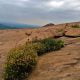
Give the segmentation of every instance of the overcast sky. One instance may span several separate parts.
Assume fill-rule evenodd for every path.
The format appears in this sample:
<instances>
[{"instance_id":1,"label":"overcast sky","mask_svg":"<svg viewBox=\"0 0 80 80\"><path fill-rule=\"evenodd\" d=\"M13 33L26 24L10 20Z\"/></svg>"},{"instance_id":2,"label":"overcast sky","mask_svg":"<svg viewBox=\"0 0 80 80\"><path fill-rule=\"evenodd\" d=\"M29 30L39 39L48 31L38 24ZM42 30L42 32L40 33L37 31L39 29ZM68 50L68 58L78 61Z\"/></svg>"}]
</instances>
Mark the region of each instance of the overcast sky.
<instances>
[{"instance_id":1,"label":"overcast sky","mask_svg":"<svg viewBox=\"0 0 80 80\"><path fill-rule=\"evenodd\" d=\"M57 23L69 22L80 21L80 0L0 0L0 22L15 22L20 23L35 24L39 24L43 25L44 24L53 22L54 24Z\"/></svg>"}]
</instances>

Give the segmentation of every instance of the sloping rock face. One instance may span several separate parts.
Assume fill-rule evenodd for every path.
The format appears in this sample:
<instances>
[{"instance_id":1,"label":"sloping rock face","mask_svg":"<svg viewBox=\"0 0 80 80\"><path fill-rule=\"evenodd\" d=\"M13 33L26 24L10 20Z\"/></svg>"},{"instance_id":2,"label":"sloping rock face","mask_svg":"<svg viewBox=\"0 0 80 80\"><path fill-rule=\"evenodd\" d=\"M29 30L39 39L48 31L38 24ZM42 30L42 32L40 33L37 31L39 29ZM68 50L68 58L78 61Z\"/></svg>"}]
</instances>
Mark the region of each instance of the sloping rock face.
<instances>
[{"instance_id":1,"label":"sloping rock face","mask_svg":"<svg viewBox=\"0 0 80 80\"><path fill-rule=\"evenodd\" d=\"M40 57L36 68L33 72L29 78L29 80L80 80L80 39L72 39L63 37L64 40L67 45L65 45L65 47L59 51L49 53L49 54L44 55L41 57ZM68 43L71 42L73 43Z\"/></svg>"},{"instance_id":2,"label":"sloping rock face","mask_svg":"<svg viewBox=\"0 0 80 80\"><path fill-rule=\"evenodd\" d=\"M80 37L80 28L71 28L67 30L65 34L65 36L70 37Z\"/></svg>"},{"instance_id":3,"label":"sloping rock face","mask_svg":"<svg viewBox=\"0 0 80 80\"><path fill-rule=\"evenodd\" d=\"M26 41L31 41L36 39L38 40L50 37L59 39L64 40L65 44L65 46L62 50L45 55L41 57L40 56L39 62L36 69L32 74L30 77L30 80L73 80L73 77L76 80L80 79L80 67L79 69L80 65L79 63L80 49L79 51L80 47L80 38L76 38L79 36L80 32L79 28L77 29L68 28L71 27L69 26L76 24L80 24L80 22L76 22L78 23L74 23L62 24L57 25L51 24L46 26L48 27L44 27L35 29L23 29L7 30L0 30L0 80L4 80L2 76L4 71L4 66L8 53L8 51L12 48L16 47L18 45L22 45L26 43ZM77 37L73 38L70 36L74 36L74 35ZM67 77L64 76L68 75L67 76ZM72 75L72 79L71 77ZM71 66L72 65L74 66ZM69 68L66 68L67 67Z\"/></svg>"}]
</instances>

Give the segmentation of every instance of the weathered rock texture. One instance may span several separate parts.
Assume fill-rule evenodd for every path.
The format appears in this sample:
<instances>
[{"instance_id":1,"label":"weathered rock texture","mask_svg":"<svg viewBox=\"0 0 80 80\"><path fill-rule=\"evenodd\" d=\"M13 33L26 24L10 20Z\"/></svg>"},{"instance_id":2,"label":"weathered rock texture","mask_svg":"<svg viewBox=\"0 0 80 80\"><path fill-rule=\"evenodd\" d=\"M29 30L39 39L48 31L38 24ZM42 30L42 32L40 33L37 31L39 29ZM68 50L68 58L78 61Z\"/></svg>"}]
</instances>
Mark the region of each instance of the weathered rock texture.
<instances>
[{"instance_id":1,"label":"weathered rock texture","mask_svg":"<svg viewBox=\"0 0 80 80\"><path fill-rule=\"evenodd\" d=\"M68 44L62 49L60 51L52 52L41 57L40 57L36 68L33 72L29 78L29 80L80 80L80 39L75 39L74 42L72 42L72 44L67 42L70 42L74 40L69 39L65 40L67 39L63 40Z\"/></svg>"},{"instance_id":2,"label":"weathered rock texture","mask_svg":"<svg viewBox=\"0 0 80 80\"><path fill-rule=\"evenodd\" d=\"M65 46L62 50L54 52L52 52L43 56L40 57L39 60L38 64L36 68L33 72L29 78L29 80L80 80L80 37L79 39L80 35L80 28L76 29L70 27L75 24L80 24L80 22L75 22L77 23L71 23L55 25L52 26L52 25L48 27L44 27L36 29L23 29L7 30L0 30L0 80L3 80L2 76L4 71L4 63L5 63L8 52L10 49L16 47L18 45L22 45L27 41L31 41L36 39L39 40L37 39L42 39L46 38L51 37L64 40L65 44ZM76 37L74 38L71 37Z\"/></svg>"},{"instance_id":3,"label":"weathered rock texture","mask_svg":"<svg viewBox=\"0 0 80 80\"><path fill-rule=\"evenodd\" d=\"M76 28L70 28L70 30L69 28L65 34L65 36L70 37L80 37L80 29Z\"/></svg>"}]
</instances>

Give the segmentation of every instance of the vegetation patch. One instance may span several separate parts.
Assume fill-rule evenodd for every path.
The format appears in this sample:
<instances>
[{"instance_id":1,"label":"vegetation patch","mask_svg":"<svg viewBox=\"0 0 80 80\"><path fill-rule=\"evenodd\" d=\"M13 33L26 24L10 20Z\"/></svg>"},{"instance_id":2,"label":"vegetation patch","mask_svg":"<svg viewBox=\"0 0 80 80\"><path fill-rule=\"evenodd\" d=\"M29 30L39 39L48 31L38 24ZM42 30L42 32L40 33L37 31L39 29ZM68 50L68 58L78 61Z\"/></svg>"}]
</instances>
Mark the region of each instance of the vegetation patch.
<instances>
[{"instance_id":1,"label":"vegetation patch","mask_svg":"<svg viewBox=\"0 0 80 80\"><path fill-rule=\"evenodd\" d=\"M40 40L27 43L23 46L12 49L9 53L6 64L5 69L5 73L4 77L6 77L3 79L8 80L22 80L26 77L28 77L32 70L33 70L37 63L37 56L39 56L45 53L61 49L64 45L64 42L60 40L55 40L51 38L47 38L47 39Z\"/></svg>"},{"instance_id":2,"label":"vegetation patch","mask_svg":"<svg viewBox=\"0 0 80 80\"><path fill-rule=\"evenodd\" d=\"M9 52L9 56L8 56L6 65L5 70L5 80L20 80L24 79L24 78L26 74L26 78L35 66L37 62L37 56L36 52L30 49L26 49L25 47L20 47L18 48L13 49Z\"/></svg>"},{"instance_id":3,"label":"vegetation patch","mask_svg":"<svg viewBox=\"0 0 80 80\"><path fill-rule=\"evenodd\" d=\"M48 52L58 50L62 48L64 46L64 42L60 40L56 40L51 38L49 38L42 40L41 43L44 44L45 48L45 52Z\"/></svg>"},{"instance_id":4,"label":"vegetation patch","mask_svg":"<svg viewBox=\"0 0 80 80\"><path fill-rule=\"evenodd\" d=\"M72 28L80 28L80 25L73 25Z\"/></svg>"}]
</instances>

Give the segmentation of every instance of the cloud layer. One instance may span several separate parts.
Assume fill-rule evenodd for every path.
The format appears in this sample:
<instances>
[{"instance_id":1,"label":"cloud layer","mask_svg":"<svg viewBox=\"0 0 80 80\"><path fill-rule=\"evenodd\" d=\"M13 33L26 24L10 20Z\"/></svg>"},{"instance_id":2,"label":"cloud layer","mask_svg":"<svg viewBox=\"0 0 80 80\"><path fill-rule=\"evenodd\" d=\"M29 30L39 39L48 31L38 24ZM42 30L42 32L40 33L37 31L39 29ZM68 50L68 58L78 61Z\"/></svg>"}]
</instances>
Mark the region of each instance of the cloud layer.
<instances>
[{"instance_id":1,"label":"cloud layer","mask_svg":"<svg viewBox=\"0 0 80 80\"><path fill-rule=\"evenodd\" d=\"M80 0L0 0L0 21L5 22L17 22L21 23L36 24L45 24L50 22L57 23L65 22L74 21L80 21Z\"/></svg>"}]
</instances>

